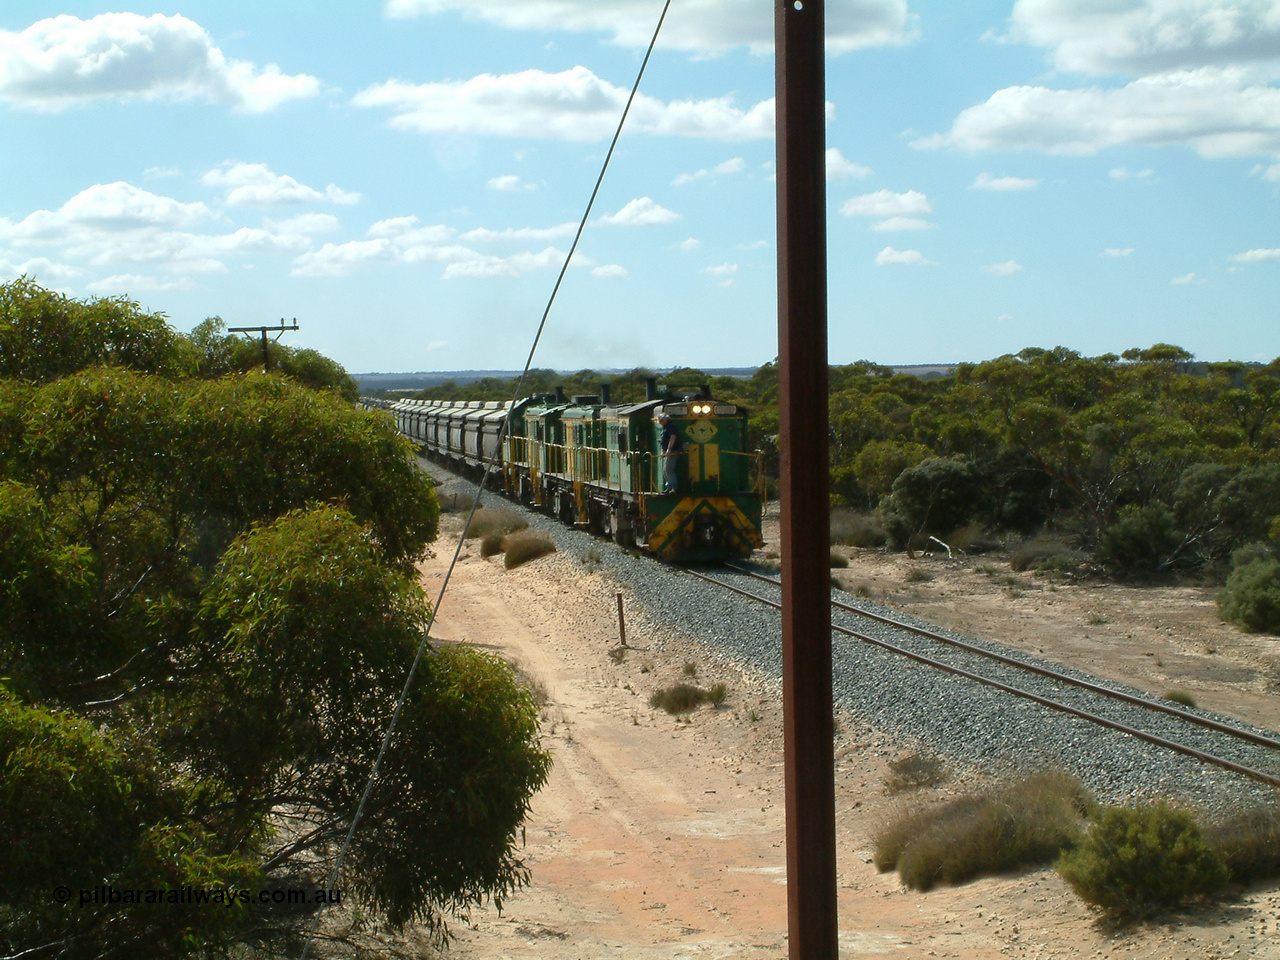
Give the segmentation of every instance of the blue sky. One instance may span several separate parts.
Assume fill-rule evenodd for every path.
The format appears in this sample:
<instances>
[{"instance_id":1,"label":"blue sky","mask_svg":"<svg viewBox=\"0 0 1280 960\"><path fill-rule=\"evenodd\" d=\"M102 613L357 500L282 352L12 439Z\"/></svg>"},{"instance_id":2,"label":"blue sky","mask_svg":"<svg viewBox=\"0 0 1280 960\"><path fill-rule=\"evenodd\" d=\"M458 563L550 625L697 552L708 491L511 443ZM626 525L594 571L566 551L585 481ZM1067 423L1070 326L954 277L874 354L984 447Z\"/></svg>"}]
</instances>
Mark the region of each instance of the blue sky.
<instances>
[{"instance_id":1,"label":"blue sky","mask_svg":"<svg viewBox=\"0 0 1280 960\"><path fill-rule=\"evenodd\" d=\"M185 330L214 314L236 327L296 317L302 327L288 342L321 350L355 372L520 366L658 14L661 0L389 0L369 3L172 0L167 8L9 0L0 13L0 278L24 274L76 296L128 295ZM1280 347L1280 0L828 0L830 352L833 362L913 363L984 359L1030 346L1063 345L1091 354L1172 341L1204 359L1272 360ZM535 363L556 368L758 364L776 355L771 6L763 0L676 0Z\"/></svg>"}]
</instances>

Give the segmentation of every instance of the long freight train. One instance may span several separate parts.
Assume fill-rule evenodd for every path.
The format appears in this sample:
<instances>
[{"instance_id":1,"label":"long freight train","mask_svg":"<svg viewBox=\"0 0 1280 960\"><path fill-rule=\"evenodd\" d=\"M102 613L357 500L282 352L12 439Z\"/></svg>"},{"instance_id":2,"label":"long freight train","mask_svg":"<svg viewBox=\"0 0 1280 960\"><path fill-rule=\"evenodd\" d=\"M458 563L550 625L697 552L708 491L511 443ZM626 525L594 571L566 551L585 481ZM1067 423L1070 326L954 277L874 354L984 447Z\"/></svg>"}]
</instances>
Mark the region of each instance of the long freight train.
<instances>
[{"instance_id":1,"label":"long freight train","mask_svg":"<svg viewBox=\"0 0 1280 960\"><path fill-rule=\"evenodd\" d=\"M401 432L420 444L425 453L455 471L476 474L491 460L507 496L671 562L713 561L745 556L760 546L763 479L759 454L747 450L747 412L736 405L713 400L707 390L659 395L650 381L645 402L618 405L611 402L607 385L599 395L565 397L562 392L535 395L516 402L479 401L363 400L364 405L391 411ZM663 415L669 417L680 438L680 452L665 455L661 444ZM507 435L498 443L504 421L509 421Z\"/></svg>"}]
</instances>

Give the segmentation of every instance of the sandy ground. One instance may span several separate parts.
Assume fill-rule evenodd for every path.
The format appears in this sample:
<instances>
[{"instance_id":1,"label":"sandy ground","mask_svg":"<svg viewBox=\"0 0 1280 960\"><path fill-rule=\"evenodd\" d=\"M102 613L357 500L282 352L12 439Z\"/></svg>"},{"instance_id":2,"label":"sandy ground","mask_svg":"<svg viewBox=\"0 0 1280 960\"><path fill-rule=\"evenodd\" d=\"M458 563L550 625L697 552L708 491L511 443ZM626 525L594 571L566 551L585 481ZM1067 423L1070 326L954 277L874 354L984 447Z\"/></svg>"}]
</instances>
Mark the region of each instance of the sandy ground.
<instances>
[{"instance_id":1,"label":"sandy ground","mask_svg":"<svg viewBox=\"0 0 1280 960\"><path fill-rule=\"evenodd\" d=\"M524 851L534 879L499 911L489 907L451 927L457 938L448 952L460 960L607 958L780 958L786 956L781 709L773 686L728 667L693 639L661 635L628 606L628 651L618 655L615 585L577 557L552 555L512 571L468 548L461 560L433 631L440 640L469 643L504 654L545 692L544 735L555 761L549 784L535 798ZM973 780L956 770L949 783L905 796L886 793L888 763L911 748L846 722L836 751L841 957L950 958L1254 958L1280 960L1280 890L1263 885L1240 891L1227 902L1117 931L1099 924L1051 870L1034 870L917 895L870 865L870 836L902 803L951 795ZM1156 690L1183 689L1205 706L1276 728L1280 660L1268 640L1246 637L1216 621L1210 591L1187 587L1143 589L1015 577L1000 560L909 559L858 552L840 579L917 615ZM727 703L678 720L648 706L648 695L695 672L698 684L727 683ZM434 598L448 558L443 555L423 565L423 583ZM448 516L440 545L456 534L457 517ZM906 579L912 567L924 568L934 579Z\"/></svg>"}]
</instances>

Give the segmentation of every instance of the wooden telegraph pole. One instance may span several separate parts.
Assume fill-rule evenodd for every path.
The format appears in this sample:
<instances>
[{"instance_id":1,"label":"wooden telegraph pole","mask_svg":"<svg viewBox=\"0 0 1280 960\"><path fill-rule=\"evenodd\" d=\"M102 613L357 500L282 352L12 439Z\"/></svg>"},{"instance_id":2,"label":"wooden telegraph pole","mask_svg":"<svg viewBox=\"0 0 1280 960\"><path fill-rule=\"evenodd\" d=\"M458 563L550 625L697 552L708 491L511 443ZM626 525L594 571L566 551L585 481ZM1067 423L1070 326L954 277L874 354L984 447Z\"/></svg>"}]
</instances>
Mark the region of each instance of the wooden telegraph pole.
<instances>
[{"instance_id":1,"label":"wooden telegraph pole","mask_svg":"<svg viewBox=\"0 0 1280 960\"><path fill-rule=\"evenodd\" d=\"M826 258L824 0L775 0L777 207L782 603L788 921L790 960L838 960L838 912L836 879L829 546L828 405Z\"/></svg>"},{"instance_id":2,"label":"wooden telegraph pole","mask_svg":"<svg viewBox=\"0 0 1280 960\"><path fill-rule=\"evenodd\" d=\"M291 331L300 329L295 318L290 326L285 326L285 321L282 317L278 326L272 327L265 326L228 328L229 333L259 333L263 357L264 373L269 371L270 362L268 333L277 333L276 341L284 331Z\"/></svg>"}]
</instances>

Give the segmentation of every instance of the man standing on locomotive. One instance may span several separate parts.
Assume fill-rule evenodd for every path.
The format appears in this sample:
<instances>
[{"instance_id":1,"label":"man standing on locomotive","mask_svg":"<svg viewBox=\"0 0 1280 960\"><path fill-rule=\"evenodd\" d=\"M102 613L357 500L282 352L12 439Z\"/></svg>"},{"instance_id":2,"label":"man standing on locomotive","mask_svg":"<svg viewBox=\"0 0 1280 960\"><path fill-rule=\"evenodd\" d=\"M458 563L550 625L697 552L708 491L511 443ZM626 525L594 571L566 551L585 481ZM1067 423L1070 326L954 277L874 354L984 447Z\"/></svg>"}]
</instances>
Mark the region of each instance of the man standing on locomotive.
<instances>
[{"instance_id":1,"label":"man standing on locomotive","mask_svg":"<svg viewBox=\"0 0 1280 960\"><path fill-rule=\"evenodd\" d=\"M678 456L682 449L682 442L677 428L667 413L663 412L658 418L662 426L661 447L664 458L664 485L663 492L669 494L676 493L678 488L678 474L677 470Z\"/></svg>"}]
</instances>

